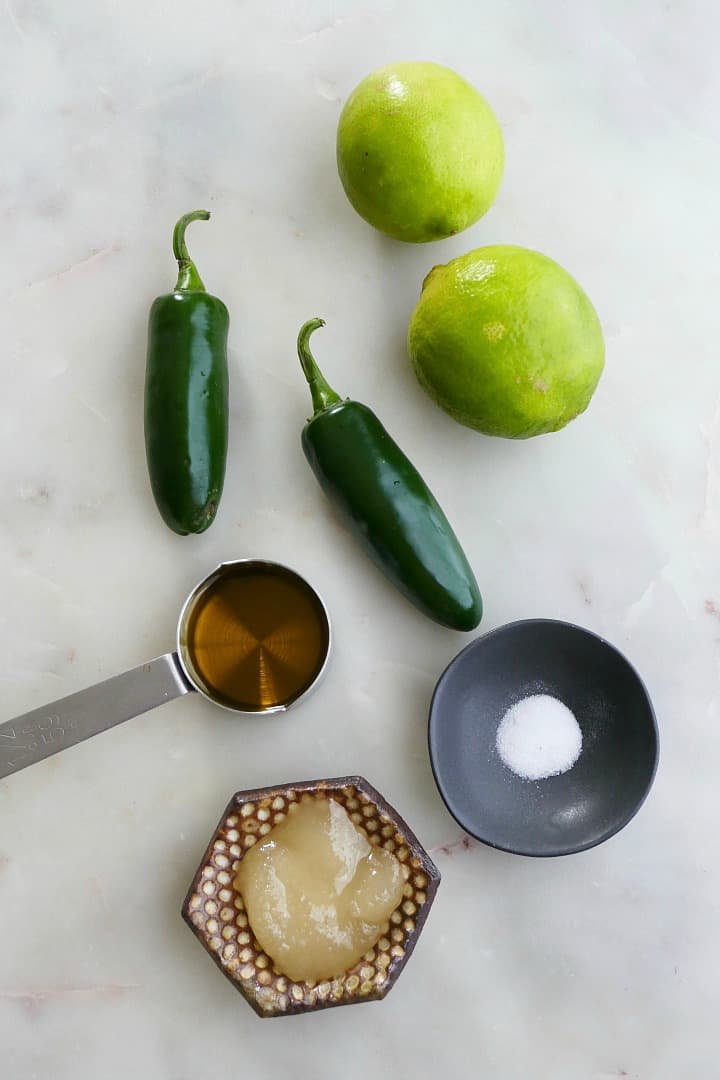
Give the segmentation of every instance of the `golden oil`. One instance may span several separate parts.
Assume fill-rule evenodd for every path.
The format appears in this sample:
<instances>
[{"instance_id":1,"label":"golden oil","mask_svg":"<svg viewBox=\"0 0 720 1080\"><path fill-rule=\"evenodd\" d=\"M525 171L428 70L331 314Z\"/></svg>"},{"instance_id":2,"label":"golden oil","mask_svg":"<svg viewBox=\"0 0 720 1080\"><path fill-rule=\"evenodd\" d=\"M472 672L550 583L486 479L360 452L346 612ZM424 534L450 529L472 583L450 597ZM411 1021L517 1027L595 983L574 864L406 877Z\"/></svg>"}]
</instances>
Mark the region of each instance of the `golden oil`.
<instances>
[{"instance_id":1,"label":"golden oil","mask_svg":"<svg viewBox=\"0 0 720 1080\"><path fill-rule=\"evenodd\" d=\"M325 610L318 596L304 580L292 571L277 564L249 561L223 564L190 606L188 618L181 629L181 653L191 675L201 689L218 703L232 709L249 712L262 712L289 705L309 688L321 672L329 650L329 626Z\"/></svg>"}]
</instances>

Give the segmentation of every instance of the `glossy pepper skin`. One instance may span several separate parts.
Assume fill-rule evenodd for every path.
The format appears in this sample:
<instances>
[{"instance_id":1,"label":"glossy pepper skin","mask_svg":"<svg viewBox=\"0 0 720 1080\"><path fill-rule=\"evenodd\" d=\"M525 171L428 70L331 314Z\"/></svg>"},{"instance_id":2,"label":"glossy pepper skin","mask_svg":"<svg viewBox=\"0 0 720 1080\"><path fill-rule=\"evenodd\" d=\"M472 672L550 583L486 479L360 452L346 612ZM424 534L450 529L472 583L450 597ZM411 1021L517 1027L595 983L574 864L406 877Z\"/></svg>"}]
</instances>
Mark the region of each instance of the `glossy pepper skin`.
<instances>
[{"instance_id":1,"label":"glossy pepper skin","mask_svg":"<svg viewBox=\"0 0 720 1080\"><path fill-rule=\"evenodd\" d=\"M477 627L482 615L482 600L472 569L444 513L420 475L371 410L358 402L342 399L328 386L310 352L309 339L313 331L324 324L319 318L304 323L298 338L298 354L311 391L315 412L302 431L302 445L306 457L318 481L346 524L378 567L414 605L432 619L452 629L468 631Z\"/></svg>"},{"instance_id":2,"label":"glossy pepper skin","mask_svg":"<svg viewBox=\"0 0 720 1080\"><path fill-rule=\"evenodd\" d=\"M191 221L209 219L209 211L199 210L184 215L175 226L172 248L180 270L174 292L157 298L152 305L149 318L145 394L145 444L152 491L161 516L170 529L181 535L205 532L215 518L224 483L228 438L228 376L226 347L229 322L228 310L222 300L208 294L187 250L184 231Z\"/></svg>"}]
</instances>

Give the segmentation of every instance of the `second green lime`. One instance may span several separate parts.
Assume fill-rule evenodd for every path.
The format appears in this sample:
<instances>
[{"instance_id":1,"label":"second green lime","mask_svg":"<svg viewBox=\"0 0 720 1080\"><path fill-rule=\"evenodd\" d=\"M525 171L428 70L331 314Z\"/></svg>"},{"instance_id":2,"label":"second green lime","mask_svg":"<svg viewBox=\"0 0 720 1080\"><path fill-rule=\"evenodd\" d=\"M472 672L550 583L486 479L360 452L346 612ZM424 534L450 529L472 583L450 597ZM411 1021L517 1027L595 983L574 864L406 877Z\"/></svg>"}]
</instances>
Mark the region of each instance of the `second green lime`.
<instances>
[{"instance_id":1,"label":"second green lime","mask_svg":"<svg viewBox=\"0 0 720 1080\"><path fill-rule=\"evenodd\" d=\"M375 228L399 240L411 242L435 241L460 232L478 220L494 202L502 177L504 165L504 146L500 127L490 106L474 87L451 69L431 62L405 62L377 69L365 78L350 95L340 117L337 135L337 161L339 174L348 199L359 214Z\"/></svg>"},{"instance_id":2,"label":"second green lime","mask_svg":"<svg viewBox=\"0 0 720 1080\"><path fill-rule=\"evenodd\" d=\"M409 325L408 350L418 381L438 405L459 422L486 434L511 438L525 438L559 430L587 408L604 367L604 345L600 323L590 300L573 277L553 260L537 252L508 244L479 248L434 269L427 276Z\"/></svg>"}]
</instances>

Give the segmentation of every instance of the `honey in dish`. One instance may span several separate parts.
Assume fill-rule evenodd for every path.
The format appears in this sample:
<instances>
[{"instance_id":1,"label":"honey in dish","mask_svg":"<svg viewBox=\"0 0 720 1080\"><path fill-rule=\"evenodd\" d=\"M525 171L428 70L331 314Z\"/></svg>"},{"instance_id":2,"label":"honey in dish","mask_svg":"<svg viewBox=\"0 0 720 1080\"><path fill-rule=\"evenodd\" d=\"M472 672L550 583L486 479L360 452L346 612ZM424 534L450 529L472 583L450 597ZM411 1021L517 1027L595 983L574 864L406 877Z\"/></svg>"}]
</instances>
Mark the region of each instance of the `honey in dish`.
<instances>
[{"instance_id":1,"label":"honey in dish","mask_svg":"<svg viewBox=\"0 0 720 1080\"><path fill-rule=\"evenodd\" d=\"M321 602L309 586L293 572L277 566L251 564L223 567L194 604L181 644L184 659L197 683L218 703L244 711L261 711L292 702L313 682L323 666L329 645L328 623Z\"/></svg>"},{"instance_id":2,"label":"honey in dish","mask_svg":"<svg viewBox=\"0 0 720 1080\"><path fill-rule=\"evenodd\" d=\"M371 846L343 808L332 799L319 798L292 805L288 816L243 855L234 884L243 898L252 932L279 971L296 981L324 979L339 975L355 964L380 938L392 913L401 902L405 883L402 865L392 852Z\"/></svg>"}]
</instances>

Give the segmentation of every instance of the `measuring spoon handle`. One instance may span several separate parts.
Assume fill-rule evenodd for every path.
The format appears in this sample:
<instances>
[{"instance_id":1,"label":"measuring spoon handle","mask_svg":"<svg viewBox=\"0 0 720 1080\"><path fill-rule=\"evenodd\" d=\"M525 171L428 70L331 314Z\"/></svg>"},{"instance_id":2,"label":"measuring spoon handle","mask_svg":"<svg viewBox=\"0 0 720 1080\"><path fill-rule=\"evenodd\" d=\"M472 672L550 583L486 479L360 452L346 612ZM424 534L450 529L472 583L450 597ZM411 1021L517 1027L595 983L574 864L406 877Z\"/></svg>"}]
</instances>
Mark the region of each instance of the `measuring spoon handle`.
<instances>
[{"instance_id":1,"label":"measuring spoon handle","mask_svg":"<svg viewBox=\"0 0 720 1080\"><path fill-rule=\"evenodd\" d=\"M4 778L101 732L193 690L182 671L177 654L168 653L149 662L42 707L0 724L0 779Z\"/></svg>"}]
</instances>

